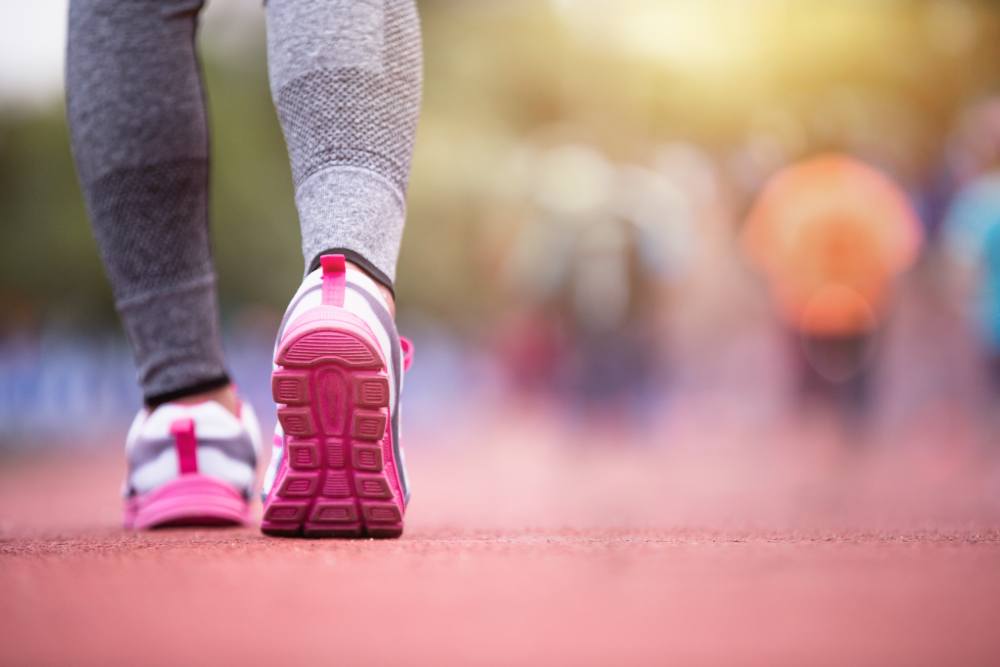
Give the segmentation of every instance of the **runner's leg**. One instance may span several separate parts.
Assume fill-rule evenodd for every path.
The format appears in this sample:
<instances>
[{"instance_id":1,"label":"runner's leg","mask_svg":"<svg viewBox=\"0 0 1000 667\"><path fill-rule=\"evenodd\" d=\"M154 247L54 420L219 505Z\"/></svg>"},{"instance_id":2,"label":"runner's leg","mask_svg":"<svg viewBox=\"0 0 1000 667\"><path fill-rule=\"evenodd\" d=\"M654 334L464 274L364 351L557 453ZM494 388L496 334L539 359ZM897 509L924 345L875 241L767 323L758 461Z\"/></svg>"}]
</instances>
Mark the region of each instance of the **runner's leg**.
<instances>
[{"instance_id":1,"label":"runner's leg","mask_svg":"<svg viewBox=\"0 0 1000 667\"><path fill-rule=\"evenodd\" d=\"M71 0L66 74L68 113L75 159L97 243L112 287L116 304L134 354L145 402L152 405L229 385L220 341L215 282L208 234L208 136L204 101L194 41L202 0Z\"/></svg>"},{"instance_id":2,"label":"runner's leg","mask_svg":"<svg viewBox=\"0 0 1000 667\"><path fill-rule=\"evenodd\" d=\"M421 42L418 15L413 0L387 0L383 2L357 2L350 0L267 0L267 26L271 92L283 128L291 161L307 273L318 268L320 254L342 254L387 288L392 288L405 217L405 198L421 94Z\"/></svg>"}]
</instances>

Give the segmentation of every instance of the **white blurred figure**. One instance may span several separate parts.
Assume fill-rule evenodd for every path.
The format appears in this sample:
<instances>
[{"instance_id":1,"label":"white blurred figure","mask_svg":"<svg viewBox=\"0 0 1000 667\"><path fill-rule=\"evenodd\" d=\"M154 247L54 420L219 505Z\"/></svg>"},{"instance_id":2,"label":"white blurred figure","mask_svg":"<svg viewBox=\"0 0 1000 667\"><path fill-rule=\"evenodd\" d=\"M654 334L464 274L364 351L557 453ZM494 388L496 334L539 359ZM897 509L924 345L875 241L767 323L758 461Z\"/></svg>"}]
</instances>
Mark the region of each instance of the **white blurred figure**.
<instances>
[{"instance_id":1,"label":"white blurred figure","mask_svg":"<svg viewBox=\"0 0 1000 667\"><path fill-rule=\"evenodd\" d=\"M693 243L693 210L686 194L657 172L635 166L615 166L589 145L570 144L543 151L538 157L530 190L532 218L517 238L510 264L511 280L523 301L532 305L518 335L533 343L519 347L533 352L514 364L539 384L570 397L587 414L615 415L640 405L652 395L662 377L667 336L661 317L669 305L669 292L687 271ZM532 373L544 365L548 381Z\"/></svg>"}]
</instances>

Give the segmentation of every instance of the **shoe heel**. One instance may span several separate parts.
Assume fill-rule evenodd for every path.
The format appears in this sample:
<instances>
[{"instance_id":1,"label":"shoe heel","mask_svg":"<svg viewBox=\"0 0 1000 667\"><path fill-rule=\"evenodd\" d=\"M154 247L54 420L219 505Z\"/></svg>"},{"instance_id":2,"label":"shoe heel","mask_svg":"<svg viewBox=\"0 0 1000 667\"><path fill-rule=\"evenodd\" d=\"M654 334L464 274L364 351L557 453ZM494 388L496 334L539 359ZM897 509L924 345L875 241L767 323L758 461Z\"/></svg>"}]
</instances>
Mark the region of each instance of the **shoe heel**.
<instances>
[{"instance_id":1,"label":"shoe heel","mask_svg":"<svg viewBox=\"0 0 1000 667\"><path fill-rule=\"evenodd\" d=\"M296 327L279 345L272 381L272 393L285 437L285 455L269 496L265 501L261 531L269 535L319 537L399 537L402 533L403 506L401 488L395 467L389 422L389 383L385 364L370 341L371 335L358 320L340 309L317 308L321 312Z\"/></svg>"},{"instance_id":2,"label":"shoe heel","mask_svg":"<svg viewBox=\"0 0 1000 667\"><path fill-rule=\"evenodd\" d=\"M244 525L248 517L248 505L246 499L232 487L216 479L198 474L185 474L148 493L127 500L125 510L125 528L139 530L171 526L209 526Z\"/></svg>"}]
</instances>

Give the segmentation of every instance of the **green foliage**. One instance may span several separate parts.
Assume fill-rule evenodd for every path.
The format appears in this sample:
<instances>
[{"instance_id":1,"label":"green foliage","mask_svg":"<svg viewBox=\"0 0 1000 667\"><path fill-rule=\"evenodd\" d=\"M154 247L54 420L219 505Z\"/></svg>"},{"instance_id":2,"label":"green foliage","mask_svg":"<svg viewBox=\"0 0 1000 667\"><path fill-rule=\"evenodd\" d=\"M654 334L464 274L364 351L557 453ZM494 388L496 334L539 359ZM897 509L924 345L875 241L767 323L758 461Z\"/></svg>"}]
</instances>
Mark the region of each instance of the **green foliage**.
<instances>
[{"instance_id":1,"label":"green foliage","mask_svg":"<svg viewBox=\"0 0 1000 667\"><path fill-rule=\"evenodd\" d=\"M25 326L56 316L78 323L101 324L114 316L111 301L85 213L70 153L68 133L61 107L30 114L0 115L0 269L0 322Z\"/></svg>"}]
</instances>

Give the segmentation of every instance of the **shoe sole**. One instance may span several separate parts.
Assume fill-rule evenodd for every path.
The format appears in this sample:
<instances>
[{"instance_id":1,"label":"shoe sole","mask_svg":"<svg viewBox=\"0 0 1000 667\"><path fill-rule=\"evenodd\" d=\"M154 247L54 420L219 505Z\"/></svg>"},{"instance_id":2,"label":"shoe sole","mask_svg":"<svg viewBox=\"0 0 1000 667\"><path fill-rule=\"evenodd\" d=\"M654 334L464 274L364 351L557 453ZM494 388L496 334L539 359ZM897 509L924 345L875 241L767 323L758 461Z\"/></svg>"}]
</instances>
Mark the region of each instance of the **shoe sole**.
<instances>
[{"instance_id":1,"label":"shoe sole","mask_svg":"<svg viewBox=\"0 0 1000 667\"><path fill-rule=\"evenodd\" d=\"M248 504L245 498L231 487L215 479L197 474L187 474L174 479L153 491L127 500L125 504L125 519L124 524L127 529L141 530L173 526L233 526L246 524L248 517Z\"/></svg>"},{"instance_id":2,"label":"shoe sole","mask_svg":"<svg viewBox=\"0 0 1000 667\"><path fill-rule=\"evenodd\" d=\"M403 532L403 508L389 425L389 384L385 364L361 321L342 311L331 309L325 315L301 326L284 338L276 353L276 369L272 375L272 396L278 405L277 414L285 435L285 452L271 492L265 501L261 532L274 536L398 538Z\"/></svg>"}]
</instances>

